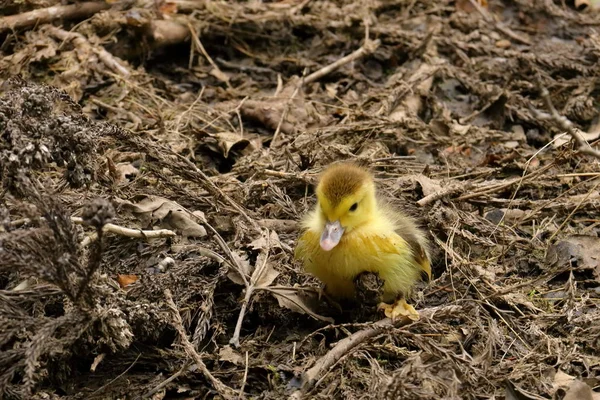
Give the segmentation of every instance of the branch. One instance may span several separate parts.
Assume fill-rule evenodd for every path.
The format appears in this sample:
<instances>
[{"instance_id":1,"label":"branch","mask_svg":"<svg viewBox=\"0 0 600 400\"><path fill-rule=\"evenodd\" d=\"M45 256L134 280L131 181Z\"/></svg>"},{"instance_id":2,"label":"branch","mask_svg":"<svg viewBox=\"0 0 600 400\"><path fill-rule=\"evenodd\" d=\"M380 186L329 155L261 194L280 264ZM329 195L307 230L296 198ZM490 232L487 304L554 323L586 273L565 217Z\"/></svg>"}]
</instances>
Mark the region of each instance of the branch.
<instances>
[{"instance_id":1,"label":"branch","mask_svg":"<svg viewBox=\"0 0 600 400\"><path fill-rule=\"evenodd\" d=\"M363 57L374 52L378 48L380 44L380 40L371 40L367 38L363 46L358 49L352 53L317 71L311 74L304 79L304 84L308 84L316 81L334 71L347 64Z\"/></svg>"},{"instance_id":2,"label":"branch","mask_svg":"<svg viewBox=\"0 0 600 400\"><path fill-rule=\"evenodd\" d=\"M567 132L574 140L577 146L577 151L594 157L600 159L600 152L592 147L585 139L581 133L568 118L559 114L552 102L548 89L542 84L540 76L536 74L536 83L540 91L540 95L546 107L550 112L550 114L542 112L531 107L531 111L534 115L536 117L543 120L549 120L553 122L561 129Z\"/></svg>"},{"instance_id":3,"label":"branch","mask_svg":"<svg viewBox=\"0 0 600 400\"><path fill-rule=\"evenodd\" d=\"M236 393L233 389L226 385L217 378L213 376L206 366L201 357L197 352L189 340L183 326L183 321L171 294L170 290L166 289L164 292L167 304L173 315L172 325L177 331L180 337L183 346L186 353L195 363L204 376L219 394L219 395L228 400L236 398Z\"/></svg>"},{"instance_id":4,"label":"branch","mask_svg":"<svg viewBox=\"0 0 600 400\"><path fill-rule=\"evenodd\" d=\"M11 30L32 27L41 24L46 24L57 20L78 19L85 19L95 14L100 11L111 8L111 4L103 1L66 5L62 5L39 9L34 10L15 15L5 16L0 18L0 33Z\"/></svg>"},{"instance_id":5,"label":"branch","mask_svg":"<svg viewBox=\"0 0 600 400\"><path fill-rule=\"evenodd\" d=\"M72 40L74 45L80 49L95 53L104 65L116 73L123 77L128 77L131 73L117 58L100 46L95 46L89 42L87 38L81 34L74 32L69 32L53 26L48 26L48 31L51 35L63 41Z\"/></svg>"},{"instance_id":6,"label":"branch","mask_svg":"<svg viewBox=\"0 0 600 400\"><path fill-rule=\"evenodd\" d=\"M296 391L290 396L289 400L301 399L304 395L318 384L317 377L323 378L323 374L328 370L344 356L360 344L364 342L368 339L376 336L391 328L396 328L404 326L414 322L408 318L403 318L394 322L388 317L374 323L370 326L351 335L341 340L327 353L316 362L314 366L304 373L302 385L301 389ZM430 308L420 312L422 320L432 319L437 314L447 315L456 313L461 307L455 305Z\"/></svg>"}]
</instances>

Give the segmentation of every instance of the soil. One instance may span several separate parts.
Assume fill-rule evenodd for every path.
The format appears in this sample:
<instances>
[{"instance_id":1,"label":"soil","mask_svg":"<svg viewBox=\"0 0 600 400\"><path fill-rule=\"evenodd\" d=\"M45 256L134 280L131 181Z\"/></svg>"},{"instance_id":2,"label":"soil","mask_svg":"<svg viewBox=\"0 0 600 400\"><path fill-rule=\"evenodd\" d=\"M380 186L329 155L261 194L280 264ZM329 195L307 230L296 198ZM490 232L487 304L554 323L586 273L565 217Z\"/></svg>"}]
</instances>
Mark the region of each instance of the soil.
<instances>
[{"instance_id":1,"label":"soil","mask_svg":"<svg viewBox=\"0 0 600 400\"><path fill-rule=\"evenodd\" d=\"M600 399L600 151L594 147L599 137L600 17L593 3L551 1L406 0L164 1L119 1L70 4L53 0L0 1L0 399L278 399L282 398L399 399ZM350 159L373 170L380 194L420 221L432 244L432 281L419 285L410 301L421 314L420 320L386 320L369 298L337 305L320 294L320 282L306 273L293 255L302 217L315 203L314 184L327 164ZM376 294L382 282L367 275L361 285Z\"/></svg>"}]
</instances>

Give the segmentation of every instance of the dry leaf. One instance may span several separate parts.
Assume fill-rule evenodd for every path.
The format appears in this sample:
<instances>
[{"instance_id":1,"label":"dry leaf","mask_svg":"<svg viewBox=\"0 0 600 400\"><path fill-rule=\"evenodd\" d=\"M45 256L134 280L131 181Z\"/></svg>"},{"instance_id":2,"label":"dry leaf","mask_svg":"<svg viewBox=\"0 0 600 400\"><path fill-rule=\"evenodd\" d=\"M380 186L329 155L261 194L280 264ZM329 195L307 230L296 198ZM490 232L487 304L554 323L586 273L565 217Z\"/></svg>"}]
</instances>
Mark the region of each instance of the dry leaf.
<instances>
[{"instance_id":1,"label":"dry leaf","mask_svg":"<svg viewBox=\"0 0 600 400\"><path fill-rule=\"evenodd\" d=\"M213 76L222 82L226 83L229 82L230 79L228 75L219 69L214 68L208 73Z\"/></svg>"},{"instance_id":2,"label":"dry leaf","mask_svg":"<svg viewBox=\"0 0 600 400\"><path fill-rule=\"evenodd\" d=\"M177 3L173 2L165 2L159 6L159 10L162 14L166 14L168 15L177 13Z\"/></svg>"},{"instance_id":3,"label":"dry leaf","mask_svg":"<svg viewBox=\"0 0 600 400\"><path fill-rule=\"evenodd\" d=\"M128 183L132 180L131 178L136 176L139 174L139 170L134 166L130 163L120 163L115 166L116 182L119 183Z\"/></svg>"},{"instance_id":4,"label":"dry leaf","mask_svg":"<svg viewBox=\"0 0 600 400\"><path fill-rule=\"evenodd\" d=\"M252 268L249 263L245 254L241 255L235 251L232 251L232 257L237 261L237 265L241 268L243 273L247 276L249 276L252 270ZM245 283L237 269L230 269L227 274L227 277L233 282L239 285L245 285Z\"/></svg>"},{"instance_id":5,"label":"dry leaf","mask_svg":"<svg viewBox=\"0 0 600 400\"><path fill-rule=\"evenodd\" d=\"M595 236L575 235L566 238L554 244L550 245L547 252L546 261L549 265L566 265L575 264L578 268L585 269L594 269L596 278L600 279L600 238Z\"/></svg>"},{"instance_id":6,"label":"dry leaf","mask_svg":"<svg viewBox=\"0 0 600 400\"><path fill-rule=\"evenodd\" d=\"M266 287L272 284L275 279L279 276L279 272L275 269L271 263L267 263L264 270L261 275L258 279L256 283L257 288L258 287Z\"/></svg>"},{"instance_id":7,"label":"dry leaf","mask_svg":"<svg viewBox=\"0 0 600 400\"><path fill-rule=\"evenodd\" d=\"M569 388L564 396L563 400L594 400L592 388L585 383L579 380L574 380L569 386Z\"/></svg>"},{"instance_id":8,"label":"dry leaf","mask_svg":"<svg viewBox=\"0 0 600 400\"><path fill-rule=\"evenodd\" d=\"M124 288L130 285L135 282L139 279L137 275L117 275L117 280L121 288Z\"/></svg>"},{"instance_id":9,"label":"dry leaf","mask_svg":"<svg viewBox=\"0 0 600 400\"><path fill-rule=\"evenodd\" d=\"M291 288L270 288L269 290L274 296L277 299L280 306L302 314L307 314L316 319L331 323L335 322L332 318L321 316L314 311L318 302L318 298L317 294L313 292L309 292L289 287Z\"/></svg>"},{"instance_id":10,"label":"dry leaf","mask_svg":"<svg viewBox=\"0 0 600 400\"><path fill-rule=\"evenodd\" d=\"M433 180L426 176L421 174L415 175L415 179L421 187L422 192L424 197L442 191L442 187L439 181Z\"/></svg>"},{"instance_id":11,"label":"dry leaf","mask_svg":"<svg viewBox=\"0 0 600 400\"><path fill-rule=\"evenodd\" d=\"M569 375L564 372L560 370L558 370L555 374L553 380L553 387L555 390L561 387L566 387L570 385L576 378L573 376Z\"/></svg>"},{"instance_id":12,"label":"dry leaf","mask_svg":"<svg viewBox=\"0 0 600 400\"><path fill-rule=\"evenodd\" d=\"M214 135L217 139L219 147L224 157L228 159L231 149L235 147L241 150L247 147L251 143L249 139L240 135L239 133L229 132L221 132L215 135Z\"/></svg>"},{"instance_id":13,"label":"dry leaf","mask_svg":"<svg viewBox=\"0 0 600 400\"><path fill-rule=\"evenodd\" d=\"M558 134L554 136L552 144L554 148L558 148L563 146L571 141L571 136L563 134ZM600 132L587 133L583 131L579 131L580 135L585 141L590 142L594 141L600 137Z\"/></svg>"},{"instance_id":14,"label":"dry leaf","mask_svg":"<svg viewBox=\"0 0 600 400\"><path fill-rule=\"evenodd\" d=\"M258 238L249 244L255 250L273 248L282 248L282 246L278 234L273 230L269 230L269 239L267 243L267 237L263 234Z\"/></svg>"},{"instance_id":15,"label":"dry leaf","mask_svg":"<svg viewBox=\"0 0 600 400\"><path fill-rule=\"evenodd\" d=\"M162 228L178 230L186 237L203 237L207 235L206 229L195 221L194 215L177 203L159 196L148 195L146 196L141 196L141 200L134 204L127 201L118 200L121 206L133 212L140 220L144 226L152 225L156 224Z\"/></svg>"},{"instance_id":16,"label":"dry leaf","mask_svg":"<svg viewBox=\"0 0 600 400\"><path fill-rule=\"evenodd\" d=\"M187 237L203 237L207 235L206 229L201 225L190 219L189 213L182 211L170 211L162 220L162 226L169 229L176 229L181 231L182 236Z\"/></svg>"},{"instance_id":17,"label":"dry leaf","mask_svg":"<svg viewBox=\"0 0 600 400\"><path fill-rule=\"evenodd\" d=\"M229 362L242 367L245 363L244 358L229 345L226 345L220 349L219 354L219 360Z\"/></svg>"}]
</instances>

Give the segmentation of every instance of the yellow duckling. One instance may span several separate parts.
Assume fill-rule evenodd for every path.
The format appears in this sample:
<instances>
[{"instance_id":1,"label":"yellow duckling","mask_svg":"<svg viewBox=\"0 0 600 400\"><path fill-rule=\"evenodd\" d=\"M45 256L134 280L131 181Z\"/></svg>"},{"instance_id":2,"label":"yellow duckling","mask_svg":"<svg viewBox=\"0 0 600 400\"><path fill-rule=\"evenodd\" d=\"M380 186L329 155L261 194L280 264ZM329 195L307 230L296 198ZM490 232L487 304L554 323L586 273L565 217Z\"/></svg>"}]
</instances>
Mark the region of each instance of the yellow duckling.
<instances>
[{"instance_id":1,"label":"yellow duckling","mask_svg":"<svg viewBox=\"0 0 600 400\"><path fill-rule=\"evenodd\" d=\"M431 279L430 257L426 237L412 219L392 209L377 198L373 177L367 170L351 163L340 163L330 166L323 174L316 189L318 204L303 220L304 233L299 239L294 256L303 262L306 270L324 282L326 293L336 298L352 298L355 294L354 278L366 271L377 273L384 282L382 302L379 307L385 311L386 316L394 319L401 315L418 320L418 314L414 308L406 303L405 298L424 272Z\"/></svg>"}]
</instances>

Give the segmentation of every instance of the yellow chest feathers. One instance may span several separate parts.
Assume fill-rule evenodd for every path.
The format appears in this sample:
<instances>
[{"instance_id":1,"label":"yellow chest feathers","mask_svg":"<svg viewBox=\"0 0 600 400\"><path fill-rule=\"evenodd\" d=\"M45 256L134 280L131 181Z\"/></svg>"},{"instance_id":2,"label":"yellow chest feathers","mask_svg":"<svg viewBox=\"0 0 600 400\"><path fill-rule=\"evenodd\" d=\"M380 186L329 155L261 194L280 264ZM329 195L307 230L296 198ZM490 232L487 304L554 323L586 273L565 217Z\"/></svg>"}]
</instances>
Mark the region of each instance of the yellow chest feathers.
<instances>
[{"instance_id":1,"label":"yellow chest feathers","mask_svg":"<svg viewBox=\"0 0 600 400\"><path fill-rule=\"evenodd\" d=\"M341 298L354 296L354 278L361 273L366 271L378 273L384 281L384 301L389 301L401 294L408 294L415 281L419 279L424 266L419 265L414 256L411 248L405 240L395 232L394 226L388 223L384 217L375 218L367 224L360 226L345 234L336 247L329 251L324 251L319 244L320 232L317 218L309 218L305 232L299 240L296 250L296 258L303 261L306 271L312 274L325 283L327 292L333 296Z\"/></svg>"}]
</instances>

